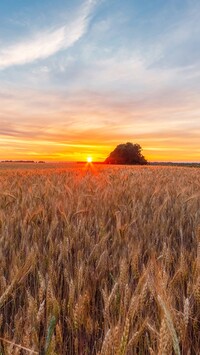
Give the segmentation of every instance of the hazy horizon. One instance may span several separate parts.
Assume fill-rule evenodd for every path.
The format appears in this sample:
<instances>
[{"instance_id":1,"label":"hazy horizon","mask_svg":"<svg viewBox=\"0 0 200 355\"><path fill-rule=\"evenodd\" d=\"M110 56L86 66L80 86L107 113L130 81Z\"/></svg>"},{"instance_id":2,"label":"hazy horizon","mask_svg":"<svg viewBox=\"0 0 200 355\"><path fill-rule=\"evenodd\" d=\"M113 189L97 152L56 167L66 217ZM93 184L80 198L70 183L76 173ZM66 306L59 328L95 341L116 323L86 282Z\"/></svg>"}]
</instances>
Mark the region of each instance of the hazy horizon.
<instances>
[{"instance_id":1,"label":"hazy horizon","mask_svg":"<svg viewBox=\"0 0 200 355\"><path fill-rule=\"evenodd\" d=\"M200 66L199 61L200 47L199 30L200 1L194 0L155 0L154 2L109 0L64 1L36 0L31 2L9 0L0 2L0 160L85 161L88 155L92 156L94 161L103 161L116 145L129 141L140 144L148 161L173 162L200 162L200 108L199 104L200 86Z\"/></svg>"}]
</instances>

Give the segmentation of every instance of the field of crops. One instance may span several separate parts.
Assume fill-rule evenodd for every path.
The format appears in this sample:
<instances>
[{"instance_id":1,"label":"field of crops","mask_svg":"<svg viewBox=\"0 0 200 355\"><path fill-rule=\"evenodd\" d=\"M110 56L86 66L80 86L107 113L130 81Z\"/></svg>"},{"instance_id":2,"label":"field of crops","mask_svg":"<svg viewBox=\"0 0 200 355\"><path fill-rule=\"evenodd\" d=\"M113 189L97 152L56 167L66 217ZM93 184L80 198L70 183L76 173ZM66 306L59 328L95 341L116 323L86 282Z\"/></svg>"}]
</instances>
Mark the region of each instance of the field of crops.
<instances>
[{"instance_id":1,"label":"field of crops","mask_svg":"<svg viewBox=\"0 0 200 355\"><path fill-rule=\"evenodd\" d=\"M166 167L129 167L94 165L54 165L50 164L16 165L2 163L0 167L0 354L49 354L66 355L87 354L110 355L153 354L157 355L178 354L188 355L199 354L200 344L200 170L196 168Z\"/></svg>"}]
</instances>

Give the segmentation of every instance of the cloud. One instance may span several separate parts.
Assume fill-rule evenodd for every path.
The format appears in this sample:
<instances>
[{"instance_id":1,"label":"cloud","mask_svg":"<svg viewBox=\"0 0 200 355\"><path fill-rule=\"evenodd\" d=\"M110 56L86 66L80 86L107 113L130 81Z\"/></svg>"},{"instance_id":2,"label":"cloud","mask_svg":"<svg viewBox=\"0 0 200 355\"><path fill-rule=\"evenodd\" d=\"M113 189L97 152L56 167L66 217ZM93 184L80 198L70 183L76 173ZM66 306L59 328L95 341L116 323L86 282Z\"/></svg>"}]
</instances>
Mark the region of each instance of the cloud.
<instances>
[{"instance_id":1,"label":"cloud","mask_svg":"<svg viewBox=\"0 0 200 355\"><path fill-rule=\"evenodd\" d=\"M86 33L89 23L92 12L96 3L95 1L88 0L75 15L73 19L66 24L60 27L35 34L32 38L27 38L20 42L13 45L8 46L0 50L0 69L4 69L14 65L21 65L33 62L37 60L44 59L56 53L61 50L69 48L73 45Z\"/></svg>"}]
</instances>

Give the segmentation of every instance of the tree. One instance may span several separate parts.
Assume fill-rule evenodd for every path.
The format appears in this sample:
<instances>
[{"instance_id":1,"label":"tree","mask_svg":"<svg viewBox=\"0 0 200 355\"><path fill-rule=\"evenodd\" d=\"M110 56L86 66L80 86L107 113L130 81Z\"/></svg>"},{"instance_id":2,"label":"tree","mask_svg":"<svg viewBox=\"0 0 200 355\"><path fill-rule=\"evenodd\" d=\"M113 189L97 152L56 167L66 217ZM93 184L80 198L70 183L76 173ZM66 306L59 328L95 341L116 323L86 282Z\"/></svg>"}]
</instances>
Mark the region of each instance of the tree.
<instances>
[{"instance_id":1,"label":"tree","mask_svg":"<svg viewBox=\"0 0 200 355\"><path fill-rule=\"evenodd\" d=\"M133 144L129 142L125 143L127 144L121 144L116 147L110 154L105 161L106 164L130 164L128 165L135 164L140 164L142 165L147 164L147 161L141 152L142 150L141 146L138 144Z\"/></svg>"}]
</instances>

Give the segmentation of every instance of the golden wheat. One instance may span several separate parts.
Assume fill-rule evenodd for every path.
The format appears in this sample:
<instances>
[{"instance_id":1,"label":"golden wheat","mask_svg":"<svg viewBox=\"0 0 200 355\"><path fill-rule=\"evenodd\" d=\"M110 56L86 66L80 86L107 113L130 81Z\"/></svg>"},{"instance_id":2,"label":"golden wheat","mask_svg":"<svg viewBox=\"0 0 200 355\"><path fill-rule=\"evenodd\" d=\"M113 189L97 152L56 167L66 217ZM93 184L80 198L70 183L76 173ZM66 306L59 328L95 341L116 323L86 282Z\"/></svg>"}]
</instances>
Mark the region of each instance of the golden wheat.
<instances>
[{"instance_id":1,"label":"golden wheat","mask_svg":"<svg viewBox=\"0 0 200 355\"><path fill-rule=\"evenodd\" d=\"M53 164L35 165L0 164L0 353L9 355L30 353L58 355L91 354L125 355L146 354L197 354L200 348L200 171L196 168L162 167L129 167L94 165L92 170L81 165Z\"/></svg>"}]
</instances>

